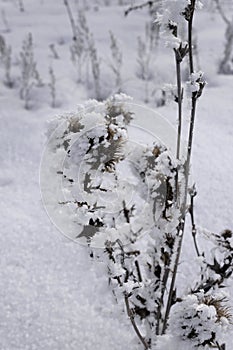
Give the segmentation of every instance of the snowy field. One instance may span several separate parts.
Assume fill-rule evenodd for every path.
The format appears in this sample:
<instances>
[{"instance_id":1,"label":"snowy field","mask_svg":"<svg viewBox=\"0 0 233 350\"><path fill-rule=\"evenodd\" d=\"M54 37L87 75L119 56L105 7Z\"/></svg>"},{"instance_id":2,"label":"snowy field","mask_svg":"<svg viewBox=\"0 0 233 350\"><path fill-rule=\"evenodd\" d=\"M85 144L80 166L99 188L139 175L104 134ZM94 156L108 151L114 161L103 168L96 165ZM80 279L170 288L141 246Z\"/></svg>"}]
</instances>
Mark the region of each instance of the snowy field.
<instances>
[{"instance_id":1,"label":"snowy field","mask_svg":"<svg viewBox=\"0 0 233 350\"><path fill-rule=\"evenodd\" d=\"M10 79L12 87L7 86L4 63L0 62L0 189L1 211L0 260L0 350L99 350L142 349L125 315L114 302L111 292L107 287L108 282L100 267L89 259L86 249L63 236L50 221L42 204L39 183L40 162L46 142L47 121L57 115L76 110L77 105L96 95L89 66L83 64L83 81L78 82L77 69L71 61L72 30L63 1L23 0L24 11L20 11L19 2L15 0L0 0L0 34L12 49ZM219 60L224 50L224 37L225 25L218 13L209 8L196 13L195 24L197 29L198 63L205 73L208 84L198 104L192 160L192 176L196 184L198 195L196 199L196 218L198 225L217 233L227 228L233 230L233 184L232 180L233 154L233 76L217 75ZM133 97L136 103L149 106L168 119L172 125L176 125L176 104L171 101L159 107L163 86L168 83L175 84L173 56L161 41L152 51L150 66L151 76L147 83L142 79L138 61L137 37L145 38L145 25L150 19L146 10L132 12L125 18L124 11L128 5L119 6L117 1L109 1L109 7L100 1L89 0L84 7L89 29L93 34L100 63L100 75L101 99L116 91L115 76L110 66L112 61L109 30L115 35L122 53L121 91ZM42 86L31 85L28 109L24 109L25 101L20 98L21 80L20 54L23 42L29 33L33 34L34 56ZM195 257L190 237L185 240L182 260L186 273L178 278L186 289L186 281L192 269L191 259ZM52 103L50 66L56 79L56 98L53 107ZM78 16L78 1L70 1L74 12L74 16ZM229 350L232 345L232 332L225 341ZM231 279L231 302L232 306L233 284ZM58 58L51 49L51 45L55 48ZM150 128L145 117L145 128Z\"/></svg>"}]
</instances>

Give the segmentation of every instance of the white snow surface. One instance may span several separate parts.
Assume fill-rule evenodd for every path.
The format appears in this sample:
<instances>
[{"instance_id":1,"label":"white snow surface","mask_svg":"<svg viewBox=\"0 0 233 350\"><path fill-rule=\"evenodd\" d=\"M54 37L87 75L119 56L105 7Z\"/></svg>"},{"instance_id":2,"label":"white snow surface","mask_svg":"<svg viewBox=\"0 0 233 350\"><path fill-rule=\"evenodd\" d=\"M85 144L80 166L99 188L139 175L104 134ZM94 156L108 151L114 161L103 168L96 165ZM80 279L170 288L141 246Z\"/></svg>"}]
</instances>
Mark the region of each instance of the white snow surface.
<instances>
[{"instance_id":1,"label":"white snow surface","mask_svg":"<svg viewBox=\"0 0 233 350\"><path fill-rule=\"evenodd\" d=\"M40 160L46 143L47 120L51 120L56 115L76 110L77 105L92 97L93 91L76 82L74 69L70 60L71 29L62 1L24 0L25 12L19 12L17 0L0 0L0 10L4 13L9 26L8 31L2 15L0 19L0 33L12 48L12 74L15 84L11 90L3 84L4 69L0 66L0 190L1 212L0 258L0 350L99 350L142 349L124 312L118 308L108 287L107 277L102 274L102 265L89 260L87 249L67 239L52 225L42 205L39 183ZM206 73L208 84L198 104L192 161L192 175L198 191L196 202L196 219L199 225L218 233L225 228L233 229L233 188L232 177L233 155L233 105L232 100L233 76L217 76L217 63L223 51L224 24L217 13L209 13L204 10L197 14L199 56L202 70ZM110 28L120 41L123 54L123 90L134 98L135 103L144 104L144 82L136 77L135 72L137 68L136 54L137 36L142 35L147 15L146 11L134 12L124 19L122 6L101 6L95 12L93 2L89 0L90 8L87 12L87 19L96 39L96 43L102 60L102 83L108 92L109 70L106 62L110 56L108 32ZM19 74L18 60L22 41L30 31L33 35L36 62L43 81L48 84L48 67L52 63L57 80L58 108L50 108L49 90L46 86L32 91L32 105L30 110L25 110L19 96ZM176 82L171 80L174 67L171 52L160 45L156 62L155 86ZM186 290L191 285L192 261L195 257L191 236L187 231L181 262L185 273L178 276L181 289ZM157 110L176 126L176 105L172 103ZM54 61L48 46L55 43L60 59ZM232 331L226 338L227 350L232 348ZM232 296L233 286L231 279L229 289ZM151 97L150 108L156 108Z\"/></svg>"}]
</instances>

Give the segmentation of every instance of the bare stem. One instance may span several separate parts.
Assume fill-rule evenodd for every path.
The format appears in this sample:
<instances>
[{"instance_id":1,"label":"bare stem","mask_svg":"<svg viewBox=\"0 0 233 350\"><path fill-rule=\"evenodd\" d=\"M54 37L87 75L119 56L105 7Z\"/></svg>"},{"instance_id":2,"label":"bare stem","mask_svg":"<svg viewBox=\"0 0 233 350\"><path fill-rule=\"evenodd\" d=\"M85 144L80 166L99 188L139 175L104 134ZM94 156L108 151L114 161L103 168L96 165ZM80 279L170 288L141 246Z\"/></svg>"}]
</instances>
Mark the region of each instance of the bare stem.
<instances>
[{"instance_id":1,"label":"bare stem","mask_svg":"<svg viewBox=\"0 0 233 350\"><path fill-rule=\"evenodd\" d=\"M191 192L190 193L190 204L189 211L191 218L192 230L192 234L195 248L198 258L201 255L199 250L196 237L197 233L195 222L194 215L194 197L196 196L196 192L195 189Z\"/></svg>"},{"instance_id":2,"label":"bare stem","mask_svg":"<svg viewBox=\"0 0 233 350\"><path fill-rule=\"evenodd\" d=\"M149 6L150 8L153 4L154 2L155 4L155 0L150 0L146 2L139 5L132 6L128 8L125 12L125 16L126 16L131 12L135 10L142 9L145 7Z\"/></svg>"},{"instance_id":3,"label":"bare stem","mask_svg":"<svg viewBox=\"0 0 233 350\"><path fill-rule=\"evenodd\" d=\"M194 71L193 56L193 34L192 36L193 28L193 19L195 7L196 0L192 0L190 6L190 11L191 11L189 20L188 21L188 34L189 52L189 63L190 73L191 75Z\"/></svg>"},{"instance_id":4,"label":"bare stem","mask_svg":"<svg viewBox=\"0 0 233 350\"><path fill-rule=\"evenodd\" d=\"M76 41L77 39L77 35L75 23L70 6L68 0L64 0L64 4L66 7L67 11L71 26L73 34L73 40Z\"/></svg>"},{"instance_id":5,"label":"bare stem","mask_svg":"<svg viewBox=\"0 0 233 350\"><path fill-rule=\"evenodd\" d=\"M187 155L186 159L185 172L185 187L181 210L181 215L180 224L177 231L178 246L177 249L172 278L170 286L167 304L166 308L162 334L166 333L167 326L174 295L174 290L178 268L181 252L183 240L185 224L188 187L189 174L190 162L191 158L193 137L195 116L196 110L197 95L194 92L192 95L191 116L189 129L188 144ZM192 41L193 29L193 19L195 8L196 0L191 0L191 4L189 5L189 9L190 13L188 19L188 33L189 55L189 65L190 75L194 72L193 55L193 50L192 46L193 40Z\"/></svg>"},{"instance_id":6,"label":"bare stem","mask_svg":"<svg viewBox=\"0 0 233 350\"><path fill-rule=\"evenodd\" d=\"M148 344L141 334L135 322L133 313L131 309L129 304L129 300L127 295L125 295L125 303L127 311L127 313L134 329L138 337L142 343L145 349L149 349L149 345Z\"/></svg>"},{"instance_id":7,"label":"bare stem","mask_svg":"<svg viewBox=\"0 0 233 350\"><path fill-rule=\"evenodd\" d=\"M179 159L180 159L180 152L181 136L182 118L182 95L181 76L181 63L179 59L177 57L176 60L176 65L177 79L177 83L178 105L178 121L177 140L177 149L176 158Z\"/></svg>"},{"instance_id":8,"label":"bare stem","mask_svg":"<svg viewBox=\"0 0 233 350\"><path fill-rule=\"evenodd\" d=\"M181 73L181 64L182 60L179 56L179 52L175 49L176 68L177 84L177 93L178 113L178 121L177 138L177 142L176 157L179 161L180 157L181 135L182 127L182 99L183 91L182 93ZM178 198L178 184L179 178L178 169L176 174L175 181L175 199L177 202Z\"/></svg>"}]
</instances>

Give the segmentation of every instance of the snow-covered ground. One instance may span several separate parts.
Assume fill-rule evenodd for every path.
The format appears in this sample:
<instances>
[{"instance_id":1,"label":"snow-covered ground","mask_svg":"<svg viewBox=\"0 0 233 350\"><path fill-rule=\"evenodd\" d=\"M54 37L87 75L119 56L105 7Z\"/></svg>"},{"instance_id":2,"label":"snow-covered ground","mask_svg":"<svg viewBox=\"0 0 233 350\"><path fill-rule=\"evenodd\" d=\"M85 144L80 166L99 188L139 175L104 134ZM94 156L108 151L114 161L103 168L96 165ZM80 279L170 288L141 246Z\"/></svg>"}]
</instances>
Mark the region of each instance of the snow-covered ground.
<instances>
[{"instance_id":1,"label":"snow-covered ground","mask_svg":"<svg viewBox=\"0 0 233 350\"><path fill-rule=\"evenodd\" d=\"M15 85L10 89L4 85L4 66L0 65L0 161L1 167L0 182L1 218L0 253L0 350L48 350L135 349L141 348L125 315L114 303L111 292L107 290L107 279L101 272L101 266L94 267L84 248L62 236L51 223L42 205L39 184L40 161L46 142L45 134L48 120L59 114L75 109L78 104L93 96L93 89L77 83L76 72L70 59L70 45L72 41L72 33L63 1L24 0L25 11L20 13L17 0L0 0L0 34L12 48L12 78ZM203 10L196 17L200 65L206 76L208 84L198 104L192 163L192 175L196 183L198 194L196 201L196 218L199 225L218 232L226 228L233 229L233 190L232 177L233 155L233 105L232 100L233 76L217 76L217 65L224 48L224 24L218 14ZM98 11L91 0L90 7L86 14L89 26L94 34L98 54L101 58L101 83L103 94L111 93L113 77L108 64L111 59L109 44L109 29L113 32L119 41L123 53L122 90L133 97L136 102L143 104L145 97L145 82L137 77L137 36L144 36L144 23L149 19L146 11L134 12L125 19L122 6L99 6ZM38 70L44 83L43 87L32 87L30 109L25 111L23 101L19 99L20 75L19 58L23 40L30 31L32 33ZM166 83L174 83L173 72L173 58L161 43L152 65L154 76L148 86L151 92ZM48 69L52 64L57 82L57 108L51 108L51 99L48 86L49 80ZM171 103L157 110L175 126L176 122L176 105ZM184 247L183 264L187 261L185 251L189 252L191 243L187 237ZM54 44L60 58L53 59L49 44ZM149 95L149 106L157 109L154 95ZM179 276L184 281L193 268L187 262L186 276ZM231 333L226 348L231 348ZM95 270L100 270L97 279Z\"/></svg>"}]
</instances>

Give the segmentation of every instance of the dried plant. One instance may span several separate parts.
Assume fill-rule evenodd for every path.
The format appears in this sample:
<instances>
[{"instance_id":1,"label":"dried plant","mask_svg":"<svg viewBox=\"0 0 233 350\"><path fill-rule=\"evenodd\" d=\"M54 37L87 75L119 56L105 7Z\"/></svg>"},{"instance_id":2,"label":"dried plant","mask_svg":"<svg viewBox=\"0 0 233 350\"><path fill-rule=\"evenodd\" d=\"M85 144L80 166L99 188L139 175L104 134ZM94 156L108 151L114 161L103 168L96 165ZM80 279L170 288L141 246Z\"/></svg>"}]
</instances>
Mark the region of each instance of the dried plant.
<instances>
[{"instance_id":1,"label":"dried plant","mask_svg":"<svg viewBox=\"0 0 233 350\"><path fill-rule=\"evenodd\" d=\"M51 102L52 100L51 104L52 108L55 108L56 106L56 79L53 68L52 67L51 65L49 68L49 72L50 80L49 85L51 97Z\"/></svg>"},{"instance_id":2,"label":"dried plant","mask_svg":"<svg viewBox=\"0 0 233 350\"><path fill-rule=\"evenodd\" d=\"M117 40L113 33L110 30L110 46L112 57L112 62L110 65L111 68L115 76L115 86L116 92L120 92L122 83L122 77L121 72L123 61L122 57L122 53L121 51Z\"/></svg>"},{"instance_id":3,"label":"dried plant","mask_svg":"<svg viewBox=\"0 0 233 350\"><path fill-rule=\"evenodd\" d=\"M233 23L233 18L229 19L227 15L226 15L222 6L222 5L219 0L214 0L215 3L218 11L226 25L225 38L225 48L223 57L219 65L219 70L218 70L220 74L233 74Z\"/></svg>"},{"instance_id":4,"label":"dried plant","mask_svg":"<svg viewBox=\"0 0 233 350\"><path fill-rule=\"evenodd\" d=\"M22 49L20 53L21 78L21 83L20 96L24 101L24 106L27 110L28 109L30 108L29 104L31 91L33 86L35 85L39 86L43 86L43 84L39 74L37 68L36 62L34 56L34 51L32 34L30 32L23 42Z\"/></svg>"},{"instance_id":5,"label":"dried plant","mask_svg":"<svg viewBox=\"0 0 233 350\"><path fill-rule=\"evenodd\" d=\"M172 90L172 95L177 108L177 117L178 121L175 159L172 158L166 147L158 142L130 149L128 134L132 114L125 95L116 95L104 102L90 101L80 109L81 113L67 120L51 147L54 153L65 152L67 161L63 170L58 169L56 176L63 178L68 200L59 202L61 206L69 206L72 212L71 223L78 223L79 232L75 231L77 240L88 245L91 258L104 262L110 287L119 305L123 307L143 348L154 350L162 343L165 349L169 338L187 343L187 349L215 347L221 350L227 349L222 334L232 322L231 310L225 296L220 292L232 274L233 250L232 240L233 234L229 229L219 234L203 234L214 247L210 252L204 251L198 239L201 232L195 221L194 200L197 194L195 186L190 183L190 172L197 104L205 86L203 73L195 69L195 42L193 30L193 22L196 9L202 4L197 0L178 1L165 0L159 4L161 12L157 17L156 23L162 30L161 38L168 42L175 59L176 85ZM181 258L184 236L187 231L187 223L188 213L191 219L191 235L197 256L200 273L189 289L182 291L177 280L178 271L182 272ZM100 63L92 34L88 34L87 39L96 96L100 99ZM145 42L139 38L139 55L142 79L149 81L148 62L143 55L146 50ZM190 102L189 123L186 137L187 147L181 153L181 135L185 133L183 112L185 98ZM131 6L127 13L135 9L153 6L157 1L148 1L140 5ZM181 81L186 61L189 69L187 83ZM127 201L127 195L130 187L136 195L131 201ZM118 190L117 208L111 206L115 196L115 189ZM74 133L80 137L78 145L73 143ZM104 247L104 252L95 251L95 246ZM73 192L77 184L78 192ZM78 125L74 132L73 124ZM182 31L186 27L186 36ZM151 40L147 40L151 49ZM125 163L130 160L128 168ZM103 199L106 194L108 201ZM79 134L84 129L85 133Z\"/></svg>"}]
</instances>

